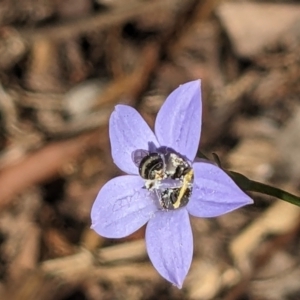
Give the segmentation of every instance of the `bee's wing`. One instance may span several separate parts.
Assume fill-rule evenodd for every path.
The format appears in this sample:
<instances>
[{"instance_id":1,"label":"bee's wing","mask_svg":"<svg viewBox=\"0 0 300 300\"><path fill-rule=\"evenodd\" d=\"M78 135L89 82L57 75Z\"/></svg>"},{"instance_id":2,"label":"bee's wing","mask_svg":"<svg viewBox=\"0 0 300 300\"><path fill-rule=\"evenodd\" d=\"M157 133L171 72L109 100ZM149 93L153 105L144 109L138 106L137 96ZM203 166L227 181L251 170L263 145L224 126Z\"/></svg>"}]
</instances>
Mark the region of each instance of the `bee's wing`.
<instances>
[{"instance_id":1,"label":"bee's wing","mask_svg":"<svg viewBox=\"0 0 300 300\"><path fill-rule=\"evenodd\" d=\"M134 150L131 155L132 159L132 160L137 167L139 167L142 160L145 156L149 155L149 152L145 150L141 149L136 149L138 150Z\"/></svg>"}]
</instances>

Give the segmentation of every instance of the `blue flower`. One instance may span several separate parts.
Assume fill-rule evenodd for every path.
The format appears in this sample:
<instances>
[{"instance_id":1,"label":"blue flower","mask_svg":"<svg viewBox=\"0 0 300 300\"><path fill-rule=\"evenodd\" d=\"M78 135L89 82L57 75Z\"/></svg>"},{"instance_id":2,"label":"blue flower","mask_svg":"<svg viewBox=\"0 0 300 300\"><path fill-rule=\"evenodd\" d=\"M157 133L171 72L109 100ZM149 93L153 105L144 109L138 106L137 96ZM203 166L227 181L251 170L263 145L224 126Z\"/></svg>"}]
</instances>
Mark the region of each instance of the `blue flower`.
<instances>
[{"instance_id":1,"label":"blue flower","mask_svg":"<svg viewBox=\"0 0 300 300\"><path fill-rule=\"evenodd\" d=\"M189 214L198 217L215 217L229 212L253 202L233 181L223 170L208 161L195 160L200 140L202 111L200 81L196 80L182 85L170 94L157 115L154 133L136 110L129 106L123 105L117 105L110 118L109 128L112 156L115 164L128 175L121 176L114 178L105 184L100 191L93 205L91 213L92 227L99 235L109 238L121 238L129 235L147 223L145 239L148 255L155 268L166 279L181 289L191 264L193 252L193 238L190 223Z\"/></svg>"}]
</instances>

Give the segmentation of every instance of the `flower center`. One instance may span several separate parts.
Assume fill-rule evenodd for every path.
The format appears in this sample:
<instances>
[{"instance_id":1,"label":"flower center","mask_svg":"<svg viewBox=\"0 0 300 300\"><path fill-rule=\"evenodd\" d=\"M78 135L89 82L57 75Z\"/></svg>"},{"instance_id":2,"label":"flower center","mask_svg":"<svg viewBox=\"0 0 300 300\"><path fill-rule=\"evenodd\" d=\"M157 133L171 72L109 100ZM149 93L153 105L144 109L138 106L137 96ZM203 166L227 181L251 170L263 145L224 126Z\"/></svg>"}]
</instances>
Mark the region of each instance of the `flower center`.
<instances>
[{"instance_id":1,"label":"flower center","mask_svg":"<svg viewBox=\"0 0 300 300\"><path fill-rule=\"evenodd\" d=\"M188 162L177 154L173 152L162 153L154 152L149 153L148 151L142 150L135 150L132 156L134 163L138 166L140 175L145 181L145 186L149 191L153 191L156 195L161 209L166 210L174 210L187 205L191 195L194 175L193 170Z\"/></svg>"},{"instance_id":2,"label":"flower center","mask_svg":"<svg viewBox=\"0 0 300 300\"><path fill-rule=\"evenodd\" d=\"M193 169L189 167L180 177L173 179L173 186L167 187L165 188L163 184L159 187L160 194L159 203L162 208L167 210L172 209L172 210L177 209L181 207L186 206L189 201L191 195L193 182ZM177 187L176 184L181 184Z\"/></svg>"}]
</instances>

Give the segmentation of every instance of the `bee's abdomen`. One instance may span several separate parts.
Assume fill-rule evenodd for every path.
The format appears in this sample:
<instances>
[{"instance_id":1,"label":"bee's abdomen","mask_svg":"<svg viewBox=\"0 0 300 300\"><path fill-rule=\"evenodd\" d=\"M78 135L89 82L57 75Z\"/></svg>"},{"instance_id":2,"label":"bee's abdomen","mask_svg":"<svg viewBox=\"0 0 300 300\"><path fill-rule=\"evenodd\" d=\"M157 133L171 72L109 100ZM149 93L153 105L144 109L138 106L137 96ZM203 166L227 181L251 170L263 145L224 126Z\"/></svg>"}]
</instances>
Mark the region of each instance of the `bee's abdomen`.
<instances>
[{"instance_id":1,"label":"bee's abdomen","mask_svg":"<svg viewBox=\"0 0 300 300\"><path fill-rule=\"evenodd\" d=\"M139 173L141 177L145 179L154 180L156 176L157 173L163 169L163 160L161 156L159 154L155 153L150 153L150 154L144 157L141 161L139 168Z\"/></svg>"}]
</instances>

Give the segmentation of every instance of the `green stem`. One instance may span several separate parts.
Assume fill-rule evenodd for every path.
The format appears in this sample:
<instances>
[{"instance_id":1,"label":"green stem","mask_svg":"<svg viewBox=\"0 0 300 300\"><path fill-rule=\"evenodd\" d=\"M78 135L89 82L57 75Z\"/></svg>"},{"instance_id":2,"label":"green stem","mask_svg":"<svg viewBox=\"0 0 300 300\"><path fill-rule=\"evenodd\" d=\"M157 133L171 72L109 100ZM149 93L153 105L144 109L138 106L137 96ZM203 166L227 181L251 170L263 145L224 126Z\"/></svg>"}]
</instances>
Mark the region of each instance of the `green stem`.
<instances>
[{"instance_id":1,"label":"green stem","mask_svg":"<svg viewBox=\"0 0 300 300\"><path fill-rule=\"evenodd\" d=\"M300 197L294 195L278 188L270 186L269 185L254 181L251 180L239 173L231 171L227 172L235 182L241 189L254 192L258 192L267 195L272 196L278 198L295 205L300 206Z\"/></svg>"}]
</instances>

